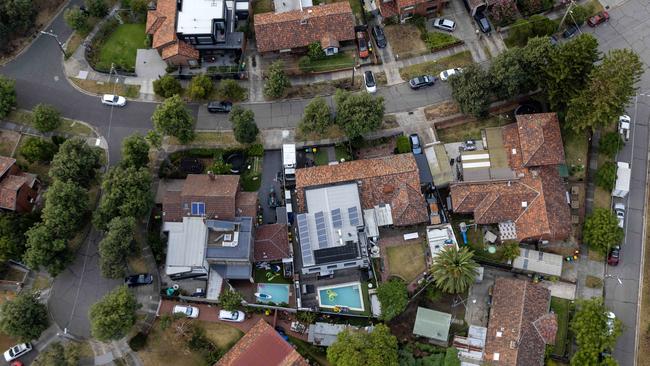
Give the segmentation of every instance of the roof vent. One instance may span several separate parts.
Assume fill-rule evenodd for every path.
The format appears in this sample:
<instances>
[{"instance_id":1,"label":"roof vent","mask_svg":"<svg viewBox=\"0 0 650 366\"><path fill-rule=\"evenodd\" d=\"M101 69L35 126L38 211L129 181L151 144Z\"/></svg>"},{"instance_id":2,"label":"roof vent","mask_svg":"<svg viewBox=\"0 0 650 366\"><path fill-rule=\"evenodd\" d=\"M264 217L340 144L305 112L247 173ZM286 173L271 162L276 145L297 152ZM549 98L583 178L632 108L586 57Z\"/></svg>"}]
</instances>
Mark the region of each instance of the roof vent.
<instances>
[{"instance_id":1,"label":"roof vent","mask_svg":"<svg viewBox=\"0 0 650 366\"><path fill-rule=\"evenodd\" d=\"M496 351L493 355L493 360L498 361L499 361L500 357L500 354L497 352Z\"/></svg>"},{"instance_id":2,"label":"roof vent","mask_svg":"<svg viewBox=\"0 0 650 366\"><path fill-rule=\"evenodd\" d=\"M526 208L528 205L527 201L522 201L521 206L524 208Z\"/></svg>"},{"instance_id":3,"label":"roof vent","mask_svg":"<svg viewBox=\"0 0 650 366\"><path fill-rule=\"evenodd\" d=\"M496 337L502 337L502 332L501 331L497 331L496 333Z\"/></svg>"},{"instance_id":4,"label":"roof vent","mask_svg":"<svg viewBox=\"0 0 650 366\"><path fill-rule=\"evenodd\" d=\"M517 153L517 152L516 148L513 148L512 151L512 155L516 155Z\"/></svg>"}]
</instances>

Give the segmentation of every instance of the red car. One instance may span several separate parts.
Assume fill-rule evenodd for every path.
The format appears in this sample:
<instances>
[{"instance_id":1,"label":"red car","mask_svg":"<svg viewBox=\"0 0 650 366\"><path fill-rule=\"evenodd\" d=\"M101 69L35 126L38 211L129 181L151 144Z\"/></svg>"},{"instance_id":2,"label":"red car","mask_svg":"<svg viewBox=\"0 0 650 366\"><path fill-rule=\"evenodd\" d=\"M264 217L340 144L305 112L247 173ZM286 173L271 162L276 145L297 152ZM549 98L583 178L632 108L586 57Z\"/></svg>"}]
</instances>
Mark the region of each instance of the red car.
<instances>
[{"instance_id":1,"label":"red car","mask_svg":"<svg viewBox=\"0 0 650 366\"><path fill-rule=\"evenodd\" d=\"M616 247L612 248L608 256L607 260L608 264L612 266L616 266L619 264L620 256L620 247L618 246L614 246Z\"/></svg>"},{"instance_id":2,"label":"red car","mask_svg":"<svg viewBox=\"0 0 650 366\"><path fill-rule=\"evenodd\" d=\"M369 47L368 38L365 32L364 32L358 31L360 32L356 32L356 36L358 45L359 57L363 59L367 58L369 55Z\"/></svg>"},{"instance_id":3,"label":"red car","mask_svg":"<svg viewBox=\"0 0 650 366\"><path fill-rule=\"evenodd\" d=\"M588 19L587 24L592 27L594 27L600 24L609 20L609 16L608 12L603 11L593 16Z\"/></svg>"}]
</instances>

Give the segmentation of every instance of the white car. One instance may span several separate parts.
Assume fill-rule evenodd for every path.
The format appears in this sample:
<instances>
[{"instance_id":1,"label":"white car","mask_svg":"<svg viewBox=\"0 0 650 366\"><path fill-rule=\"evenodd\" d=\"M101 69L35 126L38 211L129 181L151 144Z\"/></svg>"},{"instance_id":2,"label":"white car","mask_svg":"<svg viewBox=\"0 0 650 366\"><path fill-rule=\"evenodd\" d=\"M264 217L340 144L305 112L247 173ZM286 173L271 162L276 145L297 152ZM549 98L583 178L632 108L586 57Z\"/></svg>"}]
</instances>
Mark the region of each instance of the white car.
<instances>
[{"instance_id":1,"label":"white car","mask_svg":"<svg viewBox=\"0 0 650 366\"><path fill-rule=\"evenodd\" d=\"M377 87L375 79L373 73L369 70L364 72L364 81L365 87L367 92L372 94L376 93L377 89Z\"/></svg>"},{"instance_id":2,"label":"white car","mask_svg":"<svg viewBox=\"0 0 650 366\"><path fill-rule=\"evenodd\" d=\"M181 313L190 318L197 318L199 315L199 310L197 307L180 305L176 305L173 309L173 313L175 314L177 313Z\"/></svg>"},{"instance_id":3,"label":"white car","mask_svg":"<svg viewBox=\"0 0 650 366\"><path fill-rule=\"evenodd\" d=\"M19 344L12 347L4 353L4 357L7 362L10 362L18 358L31 351L32 347L30 343L21 343L23 344Z\"/></svg>"},{"instance_id":4,"label":"white car","mask_svg":"<svg viewBox=\"0 0 650 366\"><path fill-rule=\"evenodd\" d=\"M614 209L618 220L618 225L620 228L624 228L625 216L625 205L621 203L618 203L614 205Z\"/></svg>"},{"instance_id":5,"label":"white car","mask_svg":"<svg viewBox=\"0 0 650 366\"><path fill-rule=\"evenodd\" d=\"M122 107L126 105L126 100L124 97L116 95L106 94L101 97L102 104L113 106L115 106Z\"/></svg>"},{"instance_id":6,"label":"white car","mask_svg":"<svg viewBox=\"0 0 650 366\"><path fill-rule=\"evenodd\" d=\"M626 141L630 140L629 139L630 133L631 119L628 115L621 115L619 118L619 133L623 138Z\"/></svg>"},{"instance_id":7,"label":"white car","mask_svg":"<svg viewBox=\"0 0 650 366\"><path fill-rule=\"evenodd\" d=\"M433 27L439 29L444 30L449 32L453 32L454 31L456 27L456 23L452 20L444 18L435 18L432 23Z\"/></svg>"},{"instance_id":8,"label":"white car","mask_svg":"<svg viewBox=\"0 0 650 366\"><path fill-rule=\"evenodd\" d=\"M612 312L610 311L605 313L606 317L606 322L607 326L608 334L610 334L614 331L616 315Z\"/></svg>"},{"instance_id":9,"label":"white car","mask_svg":"<svg viewBox=\"0 0 650 366\"><path fill-rule=\"evenodd\" d=\"M221 310L219 313L219 319L224 321L237 322L243 322L245 319L245 313L241 311L231 311Z\"/></svg>"},{"instance_id":10,"label":"white car","mask_svg":"<svg viewBox=\"0 0 650 366\"><path fill-rule=\"evenodd\" d=\"M454 69L450 69L442 71L439 76L442 81L447 81L449 77L462 73L463 70L460 68L452 68Z\"/></svg>"}]
</instances>

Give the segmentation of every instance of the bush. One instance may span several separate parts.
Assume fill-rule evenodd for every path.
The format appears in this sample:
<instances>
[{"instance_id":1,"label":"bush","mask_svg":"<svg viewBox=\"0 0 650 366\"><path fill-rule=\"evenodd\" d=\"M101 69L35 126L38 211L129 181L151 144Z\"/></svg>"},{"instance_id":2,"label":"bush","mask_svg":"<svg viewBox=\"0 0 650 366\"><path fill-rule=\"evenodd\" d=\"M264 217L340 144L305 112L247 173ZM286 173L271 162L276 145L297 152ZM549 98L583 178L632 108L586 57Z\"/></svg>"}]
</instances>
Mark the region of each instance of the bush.
<instances>
[{"instance_id":1,"label":"bush","mask_svg":"<svg viewBox=\"0 0 650 366\"><path fill-rule=\"evenodd\" d=\"M492 6L489 12L490 17L495 24L502 27L510 24L516 20L517 14L517 8L515 2L511 0L497 0Z\"/></svg>"},{"instance_id":2,"label":"bush","mask_svg":"<svg viewBox=\"0 0 650 366\"><path fill-rule=\"evenodd\" d=\"M85 0L84 4L87 10L90 15L97 18L101 18L108 14L108 6L104 0Z\"/></svg>"},{"instance_id":3,"label":"bush","mask_svg":"<svg viewBox=\"0 0 650 366\"><path fill-rule=\"evenodd\" d=\"M60 126L62 121L61 116L58 110L51 105L43 104L39 104L33 109L32 120L35 128L41 132L48 132L52 131L56 129Z\"/></svg>"},{"instance_id":4,"label":"bush","mask_svg":"<svg viewBox=\"0 0 650 366\"><path fill-rule=\"evenodd\" d=\"M600 140L598 149L600 153L605 155L610 158L614 158L620 149L623 147L624 143L619 133L615 132L610 132L603 135Z\"/></svg>"},{"instance_id":5,"label":"bush","mask_svg":"<svg viewBox=\"0 0 650 366\"><path fill-rule=\"evenodd\" d=\"M0 118L6 117L16 105L16 100L15 81L0 75Z\"/></svg>"},{"instance_id":6,"label":"bush","mask_svg":"<svg viewBox=\"0 0 650 366\"><path fill-rule=\"evenodd\" d=\"M64 19L67 25L74 30L81 33L86 33L90 30L90 26L88 22L88 17L86 13L82 12L78 5L73 7L66 9L64 13Z\"/></svg>"},{"instance_id":7,"label":"bush","mask_svg":"<svg viewBox=\"0 0 650 366\"><path fill-rule=\"evenodd\" d=\"M524 15L528 16L549 10L554 6L554 0L517 0L517 7Z\"/></svg>"},{"instance_id":8,"label":"bush","mask_svg":"<svg viewBox=\"0 0 650 366\"><path fill-rule=\"evenodd\" d=\"M438 32L429 32L424 40L428 47L433 51L445 48L460 42L460 40L449 34Z\"/></svg>"},{"instance_id":9,"label":"bush","mask_svg":"<svg viewBox=\"0 0 650 366\"><path fill-rule=\"evenodd\" d=\"M608 191L613 190L616 178L616 171L617 167L615 163L608 161L598 168L595 181L596 185Z\"/></svg>"},{"instance_id":10,"label":"bush","mask_svg":"<svg viewBox=\"0 0 650 366\"><path fill-rule=\"evenodd\" d=\"M53 158L58 148L55 144L40 138L33 137L29 137L20 149L20 153L29 163L33 163L37 161L49 163Z\"/></svg>"},{"instance_id":11,"label":"bush","mask_svg":"<svg viewBox=\"0 0 650 366\"><path fill-rule=\"evenodd\" d=\"M240 86L235 80L229 79L225 79L220 82L219 87L219 94L227 100L232 101L243 101L246 97L246 89Z\"/></svg>"},{"instance_id":12,"label":"bush","mask_svg":"<svg viewBox=\"0 0 650 366\"><path fill-rule=\"evenodd\" d=\"M138 332L135 336L130 339L128 343L130 348L134 351L137 352L141 350L146 346L147 340L148 335L142 332Z\"/></svg>"},{"instance_id":13,"label":"bush","mask_svg":"<svg viewBox=\"0 0 650 366\"><path fill-rule=\"evenodd\" d=\"M407 136L401 135L397 138L396 143L396 147L397 151L399 154L406 153L410 152L411 149L409 140Z\"/></svg>"},{"instance_id":14,"label":"bush","mask_svg":"<svg viewBox=\"0 0 650 366\"><path fill-rule=\"evenodd\" d=\"M317 42L312 42L308 47L308 58L312 61L320 60L326 56L324 51L319 41L315 41Z\"/></svg>"},{"instance_id":15,"label":"bush","mask_svg":"<svg viewBox=\"0 0 650 366\"><path fill-rule=\"evenodd\" d=\"M188 88L190 98L195 100L199 100L204 99L209 96L213 89L213 83L210 77L204 74L200 74L193 77Z\"/></svg>"},{"instance_id":16,"label":"bush","mask_svg":"<svg viewBox=\"0 0 650 366\"><path fill-rule=\"evenodd\" d=\"M176 94L180 94L182 91L182 87L180 83L177 79L170 75L165 75L158 79L153 82L154 93L165 98L169 98Z\"/></svg>"},{"instance_id":17,"label":"bush","mask_svg":"<svg viewBox=\"0 0 650 366\"><path fill-rule=\"evenodd\" d=\"M267 71L267 75L263 90L265 95L271 98L279 98L284 96L286 89L290 87L291 84L284 70L284 64L282 60L277 61L273 62Z\"/></svg>"},{"instance_id":18,"label":"bush","mask_svg":"<svg viewBox=\"0 0 650 366\"><path fill-rule=\"evenodd\" d=\"M255 156L260 157L264 155L264 148L262 144L253 144L248 148L247 153L248 156Z\"/></svg>"}]
</instances>

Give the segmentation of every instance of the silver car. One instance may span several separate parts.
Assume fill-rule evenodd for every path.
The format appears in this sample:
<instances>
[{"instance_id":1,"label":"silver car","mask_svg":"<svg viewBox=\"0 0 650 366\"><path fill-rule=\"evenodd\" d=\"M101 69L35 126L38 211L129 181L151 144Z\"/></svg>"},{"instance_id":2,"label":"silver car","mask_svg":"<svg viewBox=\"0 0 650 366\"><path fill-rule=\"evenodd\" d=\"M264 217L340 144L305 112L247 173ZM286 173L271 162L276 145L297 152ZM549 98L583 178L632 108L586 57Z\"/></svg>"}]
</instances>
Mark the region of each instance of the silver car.
<instances>
[{"instance_id":1,"label":"silver car","mask_svg":"<svg viewBox=\"0 0 650 366\"><path fill-rule=\"evenodd\" d=\"M449 32L453 32L454 31L456 27L456 23L452 20L444 18L435 18L432 23L433 27L439 29L444 30Z\"/></svg>"}]
</instances>

